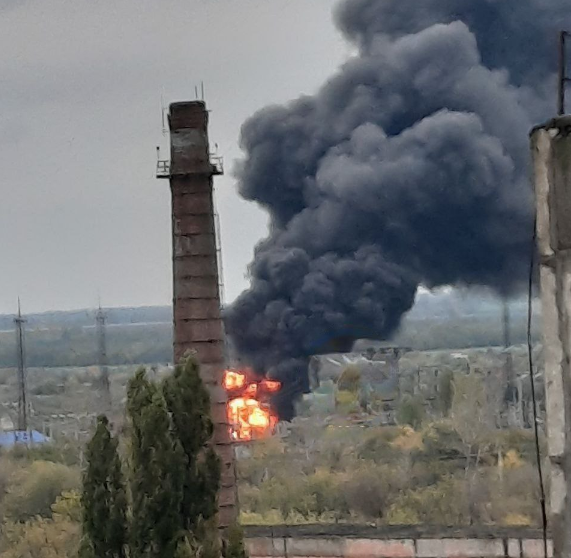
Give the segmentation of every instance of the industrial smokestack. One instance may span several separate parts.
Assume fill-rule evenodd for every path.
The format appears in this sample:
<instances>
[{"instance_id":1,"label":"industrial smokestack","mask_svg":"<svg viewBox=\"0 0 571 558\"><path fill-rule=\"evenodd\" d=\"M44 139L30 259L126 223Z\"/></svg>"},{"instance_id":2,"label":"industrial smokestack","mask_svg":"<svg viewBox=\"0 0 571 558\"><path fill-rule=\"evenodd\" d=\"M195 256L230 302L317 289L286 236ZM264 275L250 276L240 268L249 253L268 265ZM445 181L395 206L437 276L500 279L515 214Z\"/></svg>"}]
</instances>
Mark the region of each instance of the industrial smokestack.
<instances>
[{"instance_id":1,"label":"industrial smokestack","mask_svg":"<svg viewBox=\"0 0 571 558\"><path fill-rule=\"evenodd\" d=\"M569 9L559 0L382 0L351 0L342 2L335 13L338 26L357 51L316 94L259 111L243 125L241 143L245 156L237 171L241 195L261 205L270 214L270 236L257 247L251 269L251 286L228 311L227 328L239 352L259 370L283 381L281 416L292 415L291 397L307 389L307 358L329 340L343 339L347 350L355 337L386 339L398 328L402 315L412 307L417 286L482 285L508 296L525 284L529 265L532 229L532 194L528 179L527 136L532 124L547 117L552 104L556 70L553 46L548 40L553 23L571 25Z\"/></svg>"},{"instance_id":2,"label":"industrial smokestack","mask_svg":"<svg viewBox=\"0 0 571 558\"><path fill-rule=\"evenodd\" d=\"M222 465L222 482L219 497L219 524L224 529L236 520L236 489L233 448L230 441L226 410L226 394L221 384L225 367L225 350L223 326L220 314L220 298L213 200L213 176L222 173L221 165L211 160L207 133L208 115L204 101L172 103L168 119L170 130L171 156L170 164L159 160L157 177L169 177L172 199L174 322L174 358L176 363L189 352L195 354L201 366L201 375L210 393L214 426L213 440Z\"/></svg>"}]
</instances>

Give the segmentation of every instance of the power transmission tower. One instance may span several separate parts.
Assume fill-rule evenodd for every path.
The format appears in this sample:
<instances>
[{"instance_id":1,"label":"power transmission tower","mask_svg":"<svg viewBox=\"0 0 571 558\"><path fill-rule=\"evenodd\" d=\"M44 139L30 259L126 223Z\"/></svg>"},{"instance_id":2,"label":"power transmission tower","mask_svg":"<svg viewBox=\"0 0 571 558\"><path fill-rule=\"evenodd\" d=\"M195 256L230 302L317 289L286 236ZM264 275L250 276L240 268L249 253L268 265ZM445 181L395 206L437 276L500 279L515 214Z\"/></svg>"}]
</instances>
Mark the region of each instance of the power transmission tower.
<instances>
[{"instance_id":1,"label":"power transmission tower","mask_svg":"<svg viewBox=\"0 0 571 558\"><path fill-rule=\"evenodd\" d=\"M99 382L103 401L104 411L110 412L112 406L107 355L106 330L106 316L100 305L96 315L96 328L98 348L98 364L100 372L100 377Z\"/></svg>"},{"instance_id":2,"label":"power transmission tower","mask_svg":"<svg viewBox=\"0 0 571 558\"><path fill-rule=\"evenodd\" d=\"M18 382L18 430L21 432L27 432L28 428L28 409L27 386L25 360L24 331L24 326L25 320L21 314L20 300L18 298L18 315L14 318L14 322L16 330L17 354Z\"/></svg>"},{"instance_id":3,"label":"power transmission tower","mask_svg":"<svg viewBox=\"0 0 571 558\"><path fill-rule=\"evenodd\" d=\"M523 423L522 395L518 387L517 380L514 368L513 357L511 351L511 324L509 302L507 298L504 298L502 307L503 311L502 316L504 344L504 354L505 360L504 367L505 381L504 400L508 426L522 428Z\"/></svg>"}]
</instances>

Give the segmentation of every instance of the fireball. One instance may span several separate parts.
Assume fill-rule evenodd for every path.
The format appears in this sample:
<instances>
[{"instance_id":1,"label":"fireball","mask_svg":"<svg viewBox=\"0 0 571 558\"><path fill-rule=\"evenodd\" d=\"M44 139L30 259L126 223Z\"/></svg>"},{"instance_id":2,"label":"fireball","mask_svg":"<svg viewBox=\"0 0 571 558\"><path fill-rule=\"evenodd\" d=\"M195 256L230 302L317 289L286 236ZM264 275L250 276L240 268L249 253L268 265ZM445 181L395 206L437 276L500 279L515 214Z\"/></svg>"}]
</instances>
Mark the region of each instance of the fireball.
<instances>
[{"instance_id":1,"label":"fireball","mask_svg":"<svg viewBox=\"0 0 571 558\"><path fill-rule=\"evenodd\" d=\"M228 391L232 391L236 390L241 389L246 385L247 379L245 374L232 370L226 370L224 376L223 385L224 383L224 388Z\"/></svg>"},{"instance_id":2,"label":"fireball","mask_svg":"<svg viewBox=\"0 0 571 558\"><path fill-rule=\"evenodd\" d=\"M223 384L230 397L227 406L227 416L230 427L232 440L241 442L264 438L272 434L277 423L277 418L271 410L268 401L268 394L276 393L281 387L281 383L273 380L262 380L250 379L251 374L246 371L227 370L224 376Z\"/></svg>"},{"instance_id":3,"label":"fireball","mask_svg":"<svg viewBox=\"0 0 571 558\"><path fill-rule=\"evenodd\" d=\"M267 392L270 393L274 393L278 392L281 388L281 382L274 380L265 379L260 382L260 386L262 390Z\"/></svg>"}]
</instances>

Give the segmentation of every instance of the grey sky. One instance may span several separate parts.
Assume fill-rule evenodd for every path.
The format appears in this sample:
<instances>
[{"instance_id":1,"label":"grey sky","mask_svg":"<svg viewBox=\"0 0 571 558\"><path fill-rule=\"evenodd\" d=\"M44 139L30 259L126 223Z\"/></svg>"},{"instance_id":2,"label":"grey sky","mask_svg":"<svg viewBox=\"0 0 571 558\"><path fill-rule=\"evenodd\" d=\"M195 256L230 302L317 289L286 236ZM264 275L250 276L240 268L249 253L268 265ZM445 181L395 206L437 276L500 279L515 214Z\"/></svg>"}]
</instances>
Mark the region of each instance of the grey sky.
<instances>
[{"instance_id":1,"label":"grey sky","mask_svg":"<svg viewBox=\"0 0 571 558\"><path fill-rule=\"evenodd\" d=\"M227 172L240 154L238 144L239 128L245 118L263 106L313 92L350 53L331 23L332 0L76 0L0 1L0 236L0 313L15 311L16 298L21 295L25 312L95 306L99 294L105 306L168 304L171 298L170 235L170 202L167 182L154 179L155 145L167 146L167 139L161 135L160 98L162 91L167 102L194 98L194 87L204 81L208 106L212 110L210 136L225 159ZM246 269L255 243L266 233L266 217L258 208L239 199L230 173L217 181L217 202L221 220L226 296L230 301L247 286Z\"/></svg>"}]
</instances>

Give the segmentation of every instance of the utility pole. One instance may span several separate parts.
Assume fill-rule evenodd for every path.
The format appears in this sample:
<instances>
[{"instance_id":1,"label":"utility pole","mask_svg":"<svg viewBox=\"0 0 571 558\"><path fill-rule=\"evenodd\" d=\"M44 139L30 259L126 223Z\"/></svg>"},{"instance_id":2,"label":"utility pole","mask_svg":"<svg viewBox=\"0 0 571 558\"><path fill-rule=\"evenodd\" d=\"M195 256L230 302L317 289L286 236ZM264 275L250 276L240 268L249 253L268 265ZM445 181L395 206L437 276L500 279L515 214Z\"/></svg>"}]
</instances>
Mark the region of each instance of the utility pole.
<instances>
[{"instance_id":1,"label":"utility pole","mask_svg":"<svg viewBox=\"0 0 571 558\"><path fill-rule=\"evenodd\" d=\"M532 131L531 144L533 158L537 216L536 235L540 275L545 369L546 417L548 452L550 463L550 516L555 558L566 558L571 556L571 455L571 357L571 133L570 116L561 116Z\"/></svg>"},{"instance_id":2,"label":"utility pole","mask_svg":"<svg viewBox=\"0 0 571 558\"><path fill-rule=\"evenodd\" d=\"M568 39L571 37L570 33L566 31L561 31L559 38L559 61L558 90L558 115L564 115L565 113L566 89L567 83L571 82L571 78L567 76L566 52Z\"/></svg>"},{"instance_id":3,"label":"utility pole","mask_svg":"<svg viewBox=\"0 0 571 558\"><path fill-rule=\"evenodd\" d=\"M28 432L28 406L26 373L25 358L24 335L24 326L25 320L21 314L21 308L20 301L18 298L18 313L14 320L16 332L17 359L18 381L18 420L17 427L20 432Z\"/></svg>"},{"instance_id":4,"label":"utility pole","mask_svg":"<svg viewBox=\"0 0 571 558\"><path fill-rule=\"evenodd\" d=\"M509 427L523 427L522 394L517 385L513 363L513 357L511 351L511 321L509 303L508 299L504 297L502 307L503 339L504 337L505 376L504 409L507 414L507 422Z\"/></svg>"},{"instance_id":5,"label":"utility pole","mask_svg":"<svg viewBox=\"0 0 571 558\"><path fill-rule=\"evenodd\" d=\"M106 332L106 316L100 305L96 315L96 329L98 349L98 364L100 372L100 376L99 380L103 403L104 411L106 412L110 412L112 408L112 403L110 387L107 353Z\"/></svg>"}]
</instances>

